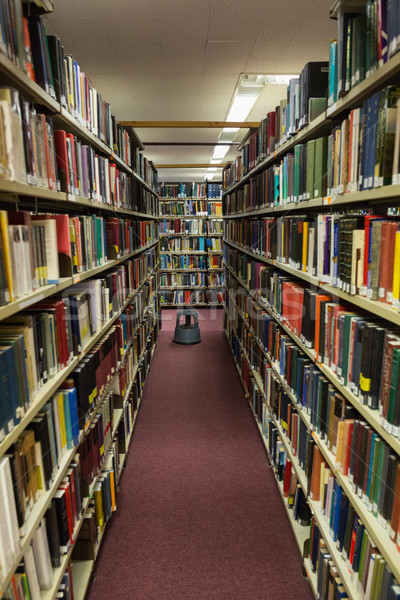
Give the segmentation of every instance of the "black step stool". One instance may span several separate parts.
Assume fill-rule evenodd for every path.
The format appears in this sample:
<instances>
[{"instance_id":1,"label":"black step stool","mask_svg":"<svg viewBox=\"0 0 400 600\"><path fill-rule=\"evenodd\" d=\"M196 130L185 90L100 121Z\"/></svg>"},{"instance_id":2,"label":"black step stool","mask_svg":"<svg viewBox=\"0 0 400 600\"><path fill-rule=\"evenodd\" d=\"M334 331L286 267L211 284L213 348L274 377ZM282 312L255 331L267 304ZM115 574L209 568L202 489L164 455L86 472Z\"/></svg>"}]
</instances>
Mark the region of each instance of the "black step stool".
<instances>
[{"instance_id":1,"label":"black step stool","mask_svg":"<svg viewBox=\"0 0 400 600\"><path fill-rule=\"evenodd\" d=\"M186 345L196 344L201 342L199 325L198 324L198 311L191 309L178 310L174 337L173 342ZM185 318L185 323L180 323L180 319L183 315ZM191 319L193 316L193 323L191 323Z\"/></svg>"}]
</instances>

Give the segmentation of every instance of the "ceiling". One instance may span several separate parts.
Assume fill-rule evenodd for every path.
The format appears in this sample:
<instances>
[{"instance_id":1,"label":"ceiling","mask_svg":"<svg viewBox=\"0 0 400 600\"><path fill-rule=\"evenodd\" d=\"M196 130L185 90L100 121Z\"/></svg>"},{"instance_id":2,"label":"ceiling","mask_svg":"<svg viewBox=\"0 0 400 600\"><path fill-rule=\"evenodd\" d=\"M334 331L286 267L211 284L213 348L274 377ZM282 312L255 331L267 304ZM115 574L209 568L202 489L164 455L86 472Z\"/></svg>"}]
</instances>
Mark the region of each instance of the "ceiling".
<instances>
[{"instance_id":1,"label":"ceiling","mask_svg":"<svg viewBox=\"0 0 400 600\"><path fill-rule=\"evenodd\" d=\"M329 19L329 10L334 0L54 0L55 11L46 17L46 30L60 37L67 53L72 53L94 86L110 104L118 120L155 120L180 121L225 120L240 73L277 74L297 74L309 60L328 60L330 40L336 36L336 22ZM192 142L213 143L217 141L220 129L136 128L138 135L146 146L145 155L156 164L209 163L214 146L163 146L146 144L158 142ZM259 121L286 96L286 87L281 85L266 85L246 120ZM203 181L204 169L159 169L159 181ZM234 145L223 161L235 159L237 150ZM235 140L240 140L247 131L241 129Z\"/></svg>"}]
</instances>

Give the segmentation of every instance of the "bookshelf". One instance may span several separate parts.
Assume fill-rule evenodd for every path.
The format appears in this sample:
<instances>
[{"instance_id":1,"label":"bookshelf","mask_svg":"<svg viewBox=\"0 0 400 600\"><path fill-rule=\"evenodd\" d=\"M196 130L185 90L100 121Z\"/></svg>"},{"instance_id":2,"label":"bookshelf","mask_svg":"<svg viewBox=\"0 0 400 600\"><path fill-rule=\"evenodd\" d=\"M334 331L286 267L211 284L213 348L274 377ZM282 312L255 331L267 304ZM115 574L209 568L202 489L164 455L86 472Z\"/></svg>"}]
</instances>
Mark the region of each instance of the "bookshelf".
<instances>
[{"instance_id":1,"label":"bookshelf","mask_svg":"<svg viewBox=\"0 0 400 600\"><path fill-rule=\"evenodd\" d=\"M161 212L159 224L161 269L160 278L161 307L165 307L190 305L199 306L219 306L222 299L223 280L222 275L222 238L223 234L221 205L219 184L181 184L164 184L161 188L160 208Z\"/></svg>"},{"instance_id":2,"label":"bookshelf","mask_svg":"<svg viewBox=\"0 0 400 600\"><path fill-rule=\"evenodd\" d=\"M116 491L121 477L160 326L157 171L141 152L145 149L133 130L124 130L111 113L111 107L89 83L76 62L74 68L81 87L62 70L60 79L52 56L41 55L31 36L32 59L16 36L14 47L0 47L0 70L3 79L1 119L6 130L13 121L13 142L7 150L0 183L0 316L2 399L0 432L1 494L6 515L0 533L0 596L27 583L44 598L54 598L63 582L77 589L77 597L86 590L105 527L117 505ZM14 3L17 27L25 17L44 35L40 17L34 16L53 9L52 0L37 0L31 3ZM38 74L41 59L54 85L54 92L29 77L30 62ZM31 559L38 551L49 560L41 565L48 577L44 583ZM67 60L59 38L50 35L49 48L55 48L62 65ZM91 566L83 582L82 546L88 550ZM86 538L89 522L99 533L91 550ZM62 90L71 85L67 99Z\"/></svg>"},{"instance_id":3,"label":"bookshelf","mask_svg":"<svg viewBox=\"0 0 400 600\"><path fill-rule=\"evenodd\" d=\"M301 91L301 81L294 95L289 85L288 96L250 138L240 157L226 167L223 175L225 330L243 386L272 465L313 592L320 598L322 577L320 551L328 554L333 568L349 598L372 598L371 587L379 580L387 591L400 582L399 525L393 506L398 506L400 489L400 449L397 419L397 371L384 349L397 343L397 328L400 323L396 290L391 282L398 266L394 267L394 245L372 232L387 231L396 220L389 209L398 207L398 166L384 136L389 116L400 124L397 101L382 103L391 93L384 88L398 84L399 54L392 50L388 59L302 127L300 114L296 129L290 132L286 117ZM366 2L337 2L330 13L338 20L338 39L346 12L365 13ZM301 528L296 519L299 488L308 502L310 526ZM283 124L282 134L275 136L267 152L264 131L275 123ZM370 342L368 354L366 332L378 331L382 331L382 345ZM317 321L313 307L302 300L314 297L321 308ZM334 337L334 326L342 328L345 321L350 325L343 337ZM354 539L360 546L345 547L354 526ZM331 61L328 82L335 84L335 66ZM287 483L297 486L295 494L283 492ZM378 280L363 281L364 268ZM384 258L370 250L373 238ZM394 149L398 146L400 131L393 132ZM347 438L336 437L345 429L351 432ZM356 234L362 239L362 251L356 241ZM376 462L379 452L383 454L379 468ZM371 97L375 94L375 109L371 108ZM334 322L327 315L336 310ZM388 271L388 284L381 281ZM383 168L382 152L388 161ZM368 384L363 378L369 368ZM371 214L380 225L372 224ZM336 347L341 354L339 367Z\"/></svg>"}]
</instances>

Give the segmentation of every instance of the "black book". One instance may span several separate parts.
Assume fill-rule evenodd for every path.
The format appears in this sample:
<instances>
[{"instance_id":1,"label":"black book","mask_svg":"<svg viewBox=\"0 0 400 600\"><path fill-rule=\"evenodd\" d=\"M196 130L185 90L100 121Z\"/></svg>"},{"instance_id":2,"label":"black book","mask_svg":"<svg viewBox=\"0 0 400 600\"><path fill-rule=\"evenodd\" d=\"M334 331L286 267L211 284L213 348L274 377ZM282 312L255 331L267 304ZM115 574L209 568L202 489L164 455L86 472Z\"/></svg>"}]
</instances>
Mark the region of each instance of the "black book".
<instances>
[{"instance_id":1,"label":"black book","mask_svg":"<svg viewBox=\"0 0 400 600\"><path fill-rule=\"evenodd\" d=\"M327 94L329 70L329 62L323 61L317 62L308 62L303 69L304 76L302 81L303 85L301 94L302 102L302 106L300 107L302 119L300 123L301 127L307 125L309 122L309 102L310 98L326 98Z\"/></svg>"},{"instance_id":2,"label":"black book","mask_svg":"<svg viewBox=\"0 0 400 600\"><path fill-rule=\"evenodd\" d=\"M337 538L337 547L341 553L343 547L346 529L348 511L349 509L349 501L346 495L343 492L341 496L340 511L340 517Z\"/></svg>"},{"instance_id":3,"label":"black book","mask_svg":"<svg viewBox=\"0 0 400 600\"><path fill-rule=\"evenodd\" d=\"M32 54L34 66L36 82L49 94L51 93L51 82L49 81L46 57L47 50L44 35L42 22L40 17L32 16L28 21L28 25L30 37Z\"/></svg>"},{"instance_id":4,"label":"black book","mask_svg":"<svg viewBox=\"0 0 400 600\"><path fill-rule=\"evenodd\" d=\"M345 557L346 559L349 555L350 548L353 529L354 524L354 520L358 518L354 508L351 504L349 504L347 514L346 526L345 531L343 543L343 549L342 551Z\"/></svg>"},{"instance_id":5,"label":"black book","mask_svg":"<svg viewBox=\"0 0 400 600\"><path fill-rule=\"evenodd\" d=\"M60 549L63 554L67 552L70 544L68 521L67 511L66 490L64 489L58 489L55 494L53 501L55 505L56 511L57 524L59 536L60 544Z\"/></svg>"},{"instance_id":6,"label":"black book","mask_svg":"<svg viewBox=\"0 0 400 600\"><path fill-rule=\"evenodd\" d=\"M370 366L371 389L368 398L368 406L373 409L378 409L379 402L380 384L385 338L386 329L377 325L373 328L372 352Z\"/></svg>"},{"instance_id":7,"label":"black book","mask_svg":"<svg viewBox=\"0 0 400 600\"><path fill-rule=\"evenodd\" d=\"M53 568L57 568L61 566L61 557L59 528L58 521L56 505L56 501L54 499L47 509L45 517L47 537L48 538L49 548L52 566Z\"/></svg>"},{"instance_id":8,"label":"black book","mask_svg":"<svg viewBox=\"0 0 400 600\"><path fill-rule=\"evenodd\" d=\"M321 439L324 439L327 434L328 405L328 399L329 381L323 377L321 383L321 396L320 413L320 417L319 428Z\"/></svg>"},{"instance_id":9,"label":"black book","mask_svg":"<svg viewBox=\"0 0 400 600\"><path fill-rule=\"evenodd\" d=\"M45 489L49 491L51 483L53 470L53 466L51 456L49 433L47 418L46 413L40 413L29 423L29 428L34 430L35 441L40 441L42 456L45 484Z\"/></svg>"},{"instance_id":10,"label":"black book","mask_svg":"<svg viewBox=\"0 0 400 600\"><path fill-rule=\"evenodd\" d=\"M366 323L363 329L362 345L361 352L360 381L364 381L365 383L360 383L361 390L360 394L363 404L367 404L367 400L369 389L368 381L370 381L371 365L371 357L373 353L373 331L374 323Z\"/></svg>"}]
</instances>

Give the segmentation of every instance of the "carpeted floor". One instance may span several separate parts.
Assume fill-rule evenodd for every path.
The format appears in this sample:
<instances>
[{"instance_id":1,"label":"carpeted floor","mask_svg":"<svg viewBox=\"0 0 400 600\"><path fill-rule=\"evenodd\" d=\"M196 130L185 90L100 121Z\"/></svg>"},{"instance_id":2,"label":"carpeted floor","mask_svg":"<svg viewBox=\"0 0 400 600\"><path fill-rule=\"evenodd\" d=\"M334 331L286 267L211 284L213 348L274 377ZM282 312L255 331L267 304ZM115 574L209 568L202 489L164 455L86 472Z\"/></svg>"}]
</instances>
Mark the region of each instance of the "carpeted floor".
<instances>
[{"instance_id":1,"label":"carpeted floor","mask_svg":"<svg viewBox=\"0 0 400 600\"><path fill-rule=\"evenodd\" d=\"M118 509L108 524L97 563L95 577L88 594L89 600L235 600L310 600L314 597L308 582L302 579L300 555L261 440L250 412L222 327L222 310L199 310L202 343L190 346L179 346L172 342L176 310L163 310L163 327L153 359L117 500Z\"/></svg>"}]
</instances>

